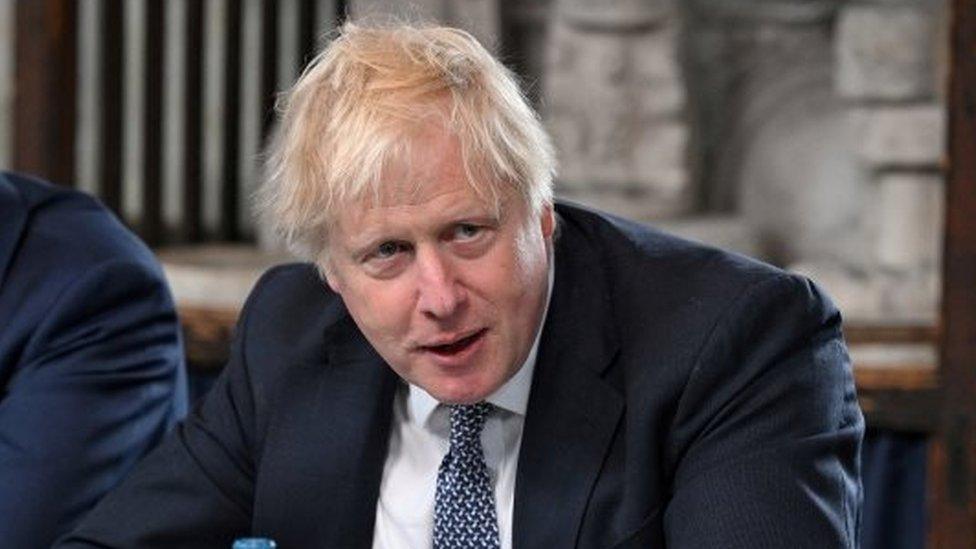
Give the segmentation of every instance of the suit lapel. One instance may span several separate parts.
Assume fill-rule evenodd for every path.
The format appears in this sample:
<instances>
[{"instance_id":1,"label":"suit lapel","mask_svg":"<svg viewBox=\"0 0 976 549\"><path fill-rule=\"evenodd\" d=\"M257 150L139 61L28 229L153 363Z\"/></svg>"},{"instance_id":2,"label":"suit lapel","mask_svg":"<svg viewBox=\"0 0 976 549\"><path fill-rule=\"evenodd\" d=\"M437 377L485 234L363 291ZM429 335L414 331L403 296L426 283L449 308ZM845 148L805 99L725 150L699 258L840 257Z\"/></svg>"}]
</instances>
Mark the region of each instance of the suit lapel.
<instances>
[{"instance_id":1,"label":"suit lapel","mask_svg":"<svg viewBox=\"0 0 976 549\"><path fill-rule=\"evenodd\" d=\"M296 417L281 422L298 431L287 438L300 442L303 452L301 459L291 461L289 476L296 481L289 486L287 500L303 505L288 505L286 516L281 517L294 545L316 547L367 547L371 544L376 505L388 444L393 401L398 378L368 344L349 318L341 334L330 341L328 364L307 365L316 372L314 381L295 388L297 392L312 392L307 396L295 395ZM308 410L309 403L313 403L314 409Z\"/></svg>"},{"instance_id":2,"label":"suit lapel","mask_svg":"<svg viewBox=\"0 0 976 549\"><path fill-rule=\"evenodd\" d=\"M5 174L0 173L0 286L2 284L14 254L17 244L20 239L26 222L27 216L24 199L13 185L7 179Z\"/></svg>"},{"instance_id":3,"label":"suit lapel","mask_svg":"<svg viewBox=\"0 0 976 549\"><path fill-rule=\"evenodd\" d=\"M556 271L553 292L541 340L522 440L517 473L513 531L513 547L573 547L596 479L624 409L622 397L602 379L601 373L613 360L617 347L609 296L597 256L586 244L584 237L565 225L556 244Z\"/></svg>"}]
</instances>

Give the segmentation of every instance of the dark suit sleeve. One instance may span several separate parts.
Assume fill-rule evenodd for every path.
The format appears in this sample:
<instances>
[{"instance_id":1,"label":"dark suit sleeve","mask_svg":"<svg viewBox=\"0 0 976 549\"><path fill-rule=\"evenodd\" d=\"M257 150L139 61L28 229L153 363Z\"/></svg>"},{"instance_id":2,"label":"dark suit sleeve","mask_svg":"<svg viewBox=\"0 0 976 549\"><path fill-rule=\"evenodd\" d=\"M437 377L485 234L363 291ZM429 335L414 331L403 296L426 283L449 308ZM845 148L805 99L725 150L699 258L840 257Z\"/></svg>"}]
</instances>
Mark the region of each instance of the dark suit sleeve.
<instances>
[{"instance_id":1,"label":"dark suit sleeve","mask_svg":"<svg viewBox=\"0 0 976 549\"><path fill-rule=\"evenodd\" d=\"M664 526L669 548L712 547L741 548L770 547L856 547L860 501L859 454L864 422L856 401L852 371L841 334L839 313L817 288L801 277L783 275L752 285L738 297L710 334L679 402L669 456L674 468L673 495L665 513Z\"/></svg>"},{"instance_id":2,"label":"dark suit sleeve","mask_svg":"<svg viewBox=\"0 0 976 549\"><path fill-rule=\"evenodd\" d=\"M185 387L178 327L171 299L160 272L142 263L113 260L86 269L59 294L16 357L19 365L7 383L0 404L0 540L9 547L45 547L79 520L161 438L185 406Z\"/></svg>"},{"instance_id":3,"label":"dark suit sleeve","mask_svg":"<svg viewBox=\"0 0 976 549\"><path fill-rule=\"evenodd\" d=\"M229 363L204 399L190 414L135 470L118 489L109 494L82 523L77 529L59 543L56 547L179 548L230 547L234 539L250 533L255 467L255 390L245 359L251 303L261 291L259 283L245 307L238 325Z\"/></svg>"}]
</instances>

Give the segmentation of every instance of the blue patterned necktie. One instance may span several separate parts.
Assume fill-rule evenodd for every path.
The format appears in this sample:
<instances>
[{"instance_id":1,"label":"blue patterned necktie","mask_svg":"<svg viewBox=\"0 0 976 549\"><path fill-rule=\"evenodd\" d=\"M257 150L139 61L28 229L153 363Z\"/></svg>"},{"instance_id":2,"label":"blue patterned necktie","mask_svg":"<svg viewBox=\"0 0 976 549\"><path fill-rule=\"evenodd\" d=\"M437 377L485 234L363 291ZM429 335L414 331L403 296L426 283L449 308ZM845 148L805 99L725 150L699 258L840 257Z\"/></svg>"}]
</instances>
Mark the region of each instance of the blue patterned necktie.
<instances>
[{"instance_id":1,"label":"blue patterned necktie","mask_svg":"<svg viewBox=\"0 0 976 549\"><path fill-rule=\"evenodd\" d=\"M481 434L485 419L492 408L491 404L481 402L473 405L452 405L451 415L450 447L439 468L436 489L433 545L435 549L489 548L501 547L493 491L485 462L481 440Z\"/></svg>"}]
</instances>

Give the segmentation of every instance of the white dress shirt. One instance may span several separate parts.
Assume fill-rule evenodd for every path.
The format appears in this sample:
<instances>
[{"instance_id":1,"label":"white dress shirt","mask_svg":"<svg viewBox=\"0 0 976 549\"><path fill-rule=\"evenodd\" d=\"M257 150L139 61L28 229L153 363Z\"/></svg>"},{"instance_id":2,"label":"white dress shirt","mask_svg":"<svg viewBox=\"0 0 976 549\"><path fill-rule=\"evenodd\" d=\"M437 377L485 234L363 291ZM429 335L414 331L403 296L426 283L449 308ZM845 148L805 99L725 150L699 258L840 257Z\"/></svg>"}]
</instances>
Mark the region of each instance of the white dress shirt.
<instances>
[{"instance_id":1,"label":"white dress shirt","mask_svg":"<svg viewBox=\"0 0 976 549\"><path fill-rule=\"evenodd\" d=\"M395 394L390 440L378 497L373 538L373 549L432 548L436 482L439 467L449 448L450 411L420 387L403 384ZM486 418L481 437L487 467L494 491L501 549L510 549L512 545L512 523L516 469L521 439L541 331L541 326L526 361L515 375L485 400L496 407ZM549 288L546 307L552 290L553 269L550 255Z\"/></svg>"}]
</instances>

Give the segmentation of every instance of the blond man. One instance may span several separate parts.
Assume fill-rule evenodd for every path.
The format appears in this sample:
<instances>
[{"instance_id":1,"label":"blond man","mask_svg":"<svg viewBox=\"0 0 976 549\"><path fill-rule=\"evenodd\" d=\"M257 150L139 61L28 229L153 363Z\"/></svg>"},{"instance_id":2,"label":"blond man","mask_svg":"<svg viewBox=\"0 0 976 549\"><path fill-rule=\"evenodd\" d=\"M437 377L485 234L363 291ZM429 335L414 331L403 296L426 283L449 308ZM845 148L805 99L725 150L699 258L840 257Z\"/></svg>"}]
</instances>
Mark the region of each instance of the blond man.
<instances>
[{"instance_id":1,"label":"blond man","mask_svg":"<svg viewBox=\"0 0 976 549\"><path fill-rule=\"evenodd\" d=\"M310 65L287 97L260 203L266 221L308 262L272 269L248 299L227 370L203 404L171 438L63 544L67 547L227 547L236 536L255 535L275 539L280 547L854 547L860 496L857 460L863 428L836 308L808 281L745 258L693 244L608 215L552 200L554 161L549 139L509 73L464 31L423 25L348 26Z\"/></svg>"}]
</instances>

